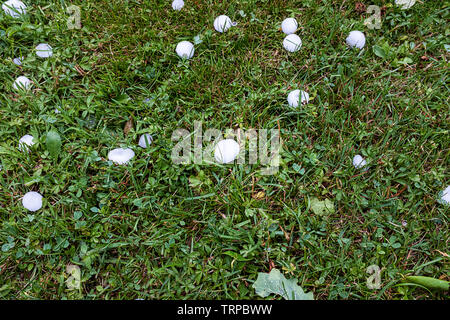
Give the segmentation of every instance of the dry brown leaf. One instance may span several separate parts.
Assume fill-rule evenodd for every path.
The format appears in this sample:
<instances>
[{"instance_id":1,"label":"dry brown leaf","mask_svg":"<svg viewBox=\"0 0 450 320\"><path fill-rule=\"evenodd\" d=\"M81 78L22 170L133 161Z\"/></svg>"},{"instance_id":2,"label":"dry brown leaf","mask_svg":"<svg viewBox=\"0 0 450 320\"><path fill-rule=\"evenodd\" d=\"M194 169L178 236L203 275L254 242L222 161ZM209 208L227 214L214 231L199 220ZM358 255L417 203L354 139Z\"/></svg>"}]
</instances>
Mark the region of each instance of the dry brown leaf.
<instances>
[{"instance_id":1,"label":"dry brown leaf","mask_svg":"<svg viewBox=\"0 0 450 320\"><path fill-rule=\"evenodd\" d=\"M124 127L124 134L127 135L128 135L128 134L133 128L133 120L131 116L130 116L129 120L126 123Z\"/></svg>"}]
</instances>

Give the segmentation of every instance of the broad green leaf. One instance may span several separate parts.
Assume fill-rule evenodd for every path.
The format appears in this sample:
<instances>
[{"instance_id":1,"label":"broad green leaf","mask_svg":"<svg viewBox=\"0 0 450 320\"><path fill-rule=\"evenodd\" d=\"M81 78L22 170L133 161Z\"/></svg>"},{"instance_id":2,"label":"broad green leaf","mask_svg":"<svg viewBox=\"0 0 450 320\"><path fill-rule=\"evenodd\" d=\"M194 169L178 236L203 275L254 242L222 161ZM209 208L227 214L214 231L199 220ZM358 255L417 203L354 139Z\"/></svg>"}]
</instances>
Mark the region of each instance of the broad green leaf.
<instances>
[{"instance_id":1,"label":"broad green leaf","mask_svg":"<svg viewBox=\"0 0 450 320\"><path fill-rule=\"evenodd\" d=\"M47 149L52 157L56 159L58 156L60 152L61 148L61 138L59 134L55 131L49 131L47 134L46 141L46 145Z\"/></svg>"},{"instance_id":2,"label":"broad green leaf","mask_svg":"<svg viewBox=\"0 0 450 320\"><path fill-rule=\"evenodd\" d=\"M286 279L280 272L280 271L274 268L270 273L258 273L258 277L252 287L256 290L256 294L264 298L272 294L281 295L284 299L289 300L313 300L313 296L312 292L306 294L301 287L297 285L297 279Z\"/></svg>"},{"instance_id":3,"label":"broad green leaf","mask_svg":"<svg viewBox=\"0 0 450 320\"><path fill-rule=\"evenodd\" d=\"M194 187L194 188L199 186L203 183L202 182L200 179L195 176L190 176L189 179L189 186Z\"/></svg>"},{"instance_id":4,"label":"broad green leaf","mask_svg":"<svg viewBox=\"0 0 450 320\"><path fill-rule=\"evenodd\" d=\"M385 51L382 47L375 45L374 47L373 45L373 50L374 54L381 58L386 59L387 56Z\"/></svg>"},{"instance_id":5,"label":"broad green leaf","mask_svg":"<svg viewBox=\"0 0 450 320\"><path fill-rule=\"evenodd\" d=\"M75 211L73 215L73 216L75 220L79 220L82 216L84 214L80 211Z\"/></svg>"},{"instance_id":6,"label":"broad green leaf","mask_svg":"<svg viewBox=\"0 0 450 320\"><path fill-rule=\"evenodd\" d=\"M414 61L410 58L406 57L404 58L398 62L398 63L406 65L407 64L412 64L413 62Z\"/></svg>"},{"instance_id":7,"label":"broad green leaf","mask_svg":"<svg viewBox=\"0 0 450 320\"><path fill-rule=\"evenodd\" d=\"M326 199L323 201L318 200L317 198L313 198L310 202L310 206L312 210L315 214L320 215L331 214L335 212L335 210L333 202L328 199Z\"/></svg>"},{"instance_id":8,"label":"broad green leaf","mask_svg":"<svg viewBox=\"0 0 450 320\"><path fill-rule=\"evenodd\" d=\"M431 277L421 276L409 276L405 278L405 281L417 284L425 287L429 289L433 289L447 291L449 290L449 286L450 282L444 280L436 279Z\"/></svg>"}]
</instances>

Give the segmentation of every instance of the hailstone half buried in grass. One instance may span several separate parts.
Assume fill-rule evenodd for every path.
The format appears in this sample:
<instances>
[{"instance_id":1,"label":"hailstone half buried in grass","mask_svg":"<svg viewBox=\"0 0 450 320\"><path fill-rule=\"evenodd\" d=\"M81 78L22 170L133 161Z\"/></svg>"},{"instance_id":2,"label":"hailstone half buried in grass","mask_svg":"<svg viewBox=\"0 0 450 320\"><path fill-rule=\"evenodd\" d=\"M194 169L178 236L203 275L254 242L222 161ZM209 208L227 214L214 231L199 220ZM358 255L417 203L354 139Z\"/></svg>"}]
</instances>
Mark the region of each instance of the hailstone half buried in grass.
<instances>
[{"instance_id":1,"label":"hailstone half buried in grass","mask_svg":"<svg viewBox=\"0 0 450 320\"><path fill-rule=\"evenodd\" d=\"M189 59L193 56L195 51L194 46L191 42L187 41L182 41L177 45L176 50L176 52L180 58L184 58Z\"/></svg>"},{"instance_id":2,"label":"hailstone half buried in grass","mask_svg":"<svg viewBox=\"0 0 450 320\"><path fill-rule=\"evenodd\" d=\"M48 58L52 56L53 55L53 51L51 46L47 44L43 43L42 43L35 47L37 56L43 58Z\"/></svg>"},{"instance_id":3,"label":"hailstone half buried in grass","mask_svg":"<svg viewBox=\"0 0 450 320\"><path fill-rule=\"evenodd\" d=\"M346 39L346 42L348 46L352 47L356 47L360 49L362 49L365 45L365 35L360 31L351 31L349 35Z\"/></svg>"},{"instance_id":4,"label":"hailstone half buried in grass","mask_svg":"<svg viewBox=\"0 0 450 320\"><path fill-rule=\"evenodd\" d=\"M228 16L224 15L221 15L215 19L214 22L214 26L215 30L221 33L225 32L230 28L233 26L235 26L237 23L231 21L231 20Z\"/></svg>"},{"instance_id":5,"label":"hailstone half buried in grass","mask_svg":"<svg viewBox=\"0 0 450 320\"><path fill-rule=\"evenodd\" d=\"M22 203L24 207L28 210L33 212L38 210L42 208L42 195L37 192L31 191L33 192L30 192L26 193L22 199Z\"/></svg>"},{"instance_id":6,"label":"hailstone half buried in grass","mask_svg":"<svg viewBox=\"0 0 450 320\"><path fill-rule=\"evenodd\" d=\"M125 164L135 156L135 154L133 150L129 148L118 148L111 150L108 154L108 159L119 165Z\"/></svg>"},{"instance_id":7,"label":"hailstone half buried in grass","mask_svg":"<svg viewBox=\"0 0 450 320\"><path fill-rule=\"evenodd\" d=\"M226 139L221 141L216 145L214 155L215 159L218 163L225 164L233 162L237 157L238 156L240 151L240 147L239 145L235 140L231 139Z\"/></svg>"},{"instance_id":8,"label":"hailstone half buried in grass","mask_svg":"<svg viewBox=\"0 0 450 320\"><path fill-rule=\"evenodd\" d=\"M24 76L20 76L14 81L13 86L13 88L16 90L27 90L31 88L31 80Z\"/></svg>"},{"instance_id":9,"label":"hailstone half buried in grass","mask_svg":"<svg viewBox=\"0 0 450 320\"><path fill-rule=\"evenodd\" d=\"M153 140L152 136L151 135L147 133L142 135L139 140L139 146L143 148L146 148L150 146Z\"/></svg>"},{"instance_id":10,"label":"hailstone half buried in grass","mask_svg":"<svg viewBox=\"0 0 450 320\"><path fill-rule=\"evenodd\" d=\"M301 104L307 104L309 101L309 95L307 92L303 91L301 91L297 89L292 91L288 94L288 98L287 98L289 106L294 107L298 107L300 99L300 95L301 97Z\"/></svg>"},{"instance_id":11,"label":"hailstone half buried in grass","mask_svg":"<svg viewBox=\"0 0 450 320\"><path fill-rule=\"evenodd\" d=\"M17 57L13 59L13 63L19 66L23 65L22 64L22 62L23 58Z\"/></svg>"},{"instance_id":12,"label":"hailstone half buried in grass","mask_svg":"<svg viewBox=\"0 0 450 320\"><path fill-rule=\"evenodd\" d=\"M283 32L288 35L290 34L294 34L297 30L298 28L298 24L295 18L287 18L282 22L281 27Z\"/></svg>"},{"instance_id":13,"label":"hailstone half buried in grass","mask_svg":"<svg viewBox=\"0 0 450 320\"><path fill-rule=\"evenodd\" d=\"M360 155L356 155L353 159L353 166L358 169L360 169L366 166L367 163L365 159Z\"/></svg>"},{"instance_id":14,"label":"hailstone half buried in grass","mask_svg":"<svg viewBox=\"0 0 450 320\"><path fill-rule=\"evenodd\" d=\"M290 34L286 36L283 42L283 46L287 51L291 52L295 52L299 50L301 48L302 44L300 37L295 34Z\"/></svg>"},{"instance_id":15,"label":"hailstone half buried in grass","mask_svg":"<svg viewBox=\"0 0 450 320\"><path fill-rule=\"evenodd\" d=\"M450 184L442 193L442 195L440 199L442 203L447 204L445 205L450 205Z\"/></svg>"},{"instance_id":16,"label":"hailstone half buried in grass","mask_svg":"<svg viewBox=\"0 0 450 320\"><path fill-rule=\"evenodd\" d=\"M34 137L30 135L26 134L28 135L25 135L19 139L19 150L22 151L29 151L29 147L30 147L35 144L34 143L33 141Z\"/></svg>"},{"instance_id":17,"label":"hailstone half buried in grass","mask_svg":"<svg viewBox=\"0 0 450 320\"><path fill-rule=\"evenodd\" d=\"M181 10L184 6L184 1L182 0L174 0L172 3L172 8L177 11Z\"/></svg>"},{"instance_id":18,"label":"hailstone half buried in grass","mask_svg":"<svg viewBox=\"0 0 450 320\"><path fill-rule=\"evenodd\" d=\"M26 14L26 5L22 2L18 0L10 0L3 3L2 8L6 14L12 16L10 17L16 18L20 17L22 14Z\"/></svg>"}]
</instances>

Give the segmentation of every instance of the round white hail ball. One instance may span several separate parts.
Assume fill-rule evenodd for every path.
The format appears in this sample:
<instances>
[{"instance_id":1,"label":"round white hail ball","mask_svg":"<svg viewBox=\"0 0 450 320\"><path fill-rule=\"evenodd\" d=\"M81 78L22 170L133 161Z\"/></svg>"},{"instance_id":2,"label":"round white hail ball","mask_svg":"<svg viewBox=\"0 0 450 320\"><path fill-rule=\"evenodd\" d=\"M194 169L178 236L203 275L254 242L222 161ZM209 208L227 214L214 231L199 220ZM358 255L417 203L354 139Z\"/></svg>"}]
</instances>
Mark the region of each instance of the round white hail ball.
<instances>
[{"instance_id":1,"label":"round white hail ball","mask_svg":"<svg viewBox=\"0 0 450 320\"><path fill-rule=\"evenodd\" d=\"M298 27L298 22L293 18L287 18L282 22L281 27L283 32L288 35L290 34L294 34L297 31Z\"/></svg>"},{"instance_id":2,"label":"round white hail ball","mask_svg":"<svg viewBox=\"0 0 450 320\"><path fill-rule=\"evenodd\" d=\"M360 155L356 155L353 159L353 166L358 169L363 168L367 163L365 159Z\"/></svg>"},{"instance_id":3,"label":"round white hail ball","mask_svg":"<svg viewBox=\"0 0 450 320\"><path fill-rule=\"evenodd\" d=\"M185 3L184 2L183 0L174 0L172 3L172 7L173 9L178 11L182 9L183 8Z\"/></svg>"},{"instance_id":4,"label":"round white hail ball","mask_svg":"<svg viewBox=\"0 0 450 320\"><path fill-rule=\"evenodd\" d=\"M441 197L441 201L448 205L450 205L450 184L443 192Z\"/></svg>"},{"instance_id":5,"label":"round white hail ball","mask_svg":"<svg viewBox=\"0 0 450 320\"><path fill-rule=\"evenodd\" d=\"M17 18L21 16L22 14L26 14L26 5L22 2L18 0L10 0L3 3L2 8L6 14L11 16L12 17Z\"/></svg>"},{"instance_id":6,"label":"round white hail ball","mask_svg":"<svg viewBox=\"0 0 450 320\"><path fill-rule=\"evenodd\" d=\"M26 134L28 135L25 135L19 139L19 150L24 151L28 151L30 146L34 145L33 138L34 140L34 137L30 135Z\"/></svg>"},{"instance_id":7,"label":"round white hail ball","mask_svg":"<svg viewBox=\"0 0 450 320\"><path fill-rule=\"evenodd\" d=\"M23 89L28 90L31 86L31 80L24 76L19 76L15 81L14 80L13 87L15 90L19 90Z\"/></svg>"},{"instance_id":8,"label":"round white hail ball","mask_svg":"<svg viewBox=\"0 0 450 320\"><path fill-rule=\"evenodd\" d=\"M24 58L20 58L18 57L13 59L13 63L19 66L23 65L22 64L22 59Z\"/></svg>"},{"instance_id":9,"label":"round white hail ball","mask_svg":"<svg viewBox=\"0 0 450 320\"><path fill-rule=\"evenodd\" d=\"M143 148L146 148L150 146L153 140L153 139L151 135L147 133L142 135L141 136L139 140L139 146Z\"/></svg>"},{"instance_id":10,"label":"round white hail ball","mask_svg":"<svg viewBox=\"0 0 450 320\"><path fill-rule=\"evenodd\" d=\"M346 42L348 46L352 47L356 47L360 49L361 49L365 46L365 42L366 42L364 34L360 31L351 31L349 35L346 39Z\"/></svg>"},{"instance_id":11,"label":"round white hail ball","mask_svg":"<svg viewBox=\"0 0 450 320\"><path fill-rule=\"evenodd\" d=\"M51 46L47 44L43 43L37 45L35 49L36 49L36 53L38 57L44 58L48 58L52 56L53 55L53 51Z\"/></svg>"},{"instance_id":12,"label":"round white hail ball","mask_svg":"<svg viewBox=\"0 0 450 320\"><path fill-rule=\"evenodd\" d=\"M225 15L221 15L215 19L214 22L214 26L215 30L221 33L225 32L231 27L236 25L236 23L233 23L229 17Z\"/></svg>"},{"instance_id":13,"label":"round white hail ball","mask_svg":"<svg viewBox=\"0 0 450 320\"><path fill-rule=\"evenodd\" d=\"M240 151L240 147L238 143L233 139L226 139L221 141L216 145L214 155L216 161L220 163L225 164L233 162L237 157Z\"/></svg>"},{"instance_id":14,"label":"round white hail ball","mask_svg":"<svg viewBox=\"0 0 450 320\"><path fill-rule=\"evenodd\" d=\"M180 58L184 58L189 59L193 56L195 51L194 46L191 42L187 41L182 41L177 45L176 50L176 52Z\"/></svg>"},{"instance_id":15,"label":"round white hail ball","mask_svg":"<svg viewBox=\"0 0 450 320\"><path fill-rule=\"evenodd\" d=\"M117 164L125 164L135 156L135 154L133 150L129 148L119 148L111 150L108 154L108 159L112 161Z\"/></svg>"},{"instance_id":16,"label":"round white hail ball","mask_svg":"<svg viewBox=\"0 0 450 320\"><path fill-rule=\"evenodd\" d=\"M292 91L288 94L288 98L287 98L289 106L293 107L297 107L299 105L300 97L301 95L301 104L307 104L309 101L309 95L307 92L303 91L301 91L297 89Z\"/></svg>"},{"instance_id":17,"label":"round white hail ball","mask_svg":"<svg viewBox=\"0 0 450 320\"><path fill-rule=\"evenodd\" d=\"M42 195L37 192L27 192L22 199L22 203L25 208L30 211L36 211L42 208Z\"/></svg>"},{"instance_id":18,"label":"round white hail ball","mask_svg":"<svg viewBox=\"0 0 450 320\"><path fill-rule=\"evenodd\" d=\"M295 34L290 34L286 36L283 42L283 46L287 51L291 52L295 52L299 50L301 48L302 44L300 37Z\"/></svg>"},{"instance_id":19,"label":"round white hail ball","mask_svg":"<svg viewBox=\"0 0 450 320\"><path fill-rule=\"evenodd\" d=\"M416 0L395 0L395 4L400 7L401 7L401 9L405 10L410 8L415 4Z\"/></svg>"}]
</instances>

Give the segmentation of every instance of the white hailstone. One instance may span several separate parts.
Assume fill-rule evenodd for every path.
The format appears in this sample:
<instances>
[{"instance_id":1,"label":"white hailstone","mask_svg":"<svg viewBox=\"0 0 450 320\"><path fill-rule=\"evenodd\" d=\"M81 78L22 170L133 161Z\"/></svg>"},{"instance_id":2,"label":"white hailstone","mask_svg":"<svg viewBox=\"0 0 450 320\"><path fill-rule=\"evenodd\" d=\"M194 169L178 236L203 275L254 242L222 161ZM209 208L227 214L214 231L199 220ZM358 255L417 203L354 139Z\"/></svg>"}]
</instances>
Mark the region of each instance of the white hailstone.
<instances>
[{"instance_id":1,"label":"white hailstone","mask_svg":"<svg viewBox=\"0 0 450 320\"><path fill-rule=\"evenodd\" d=\"M43 58L48 58L52 56L53 55L53 51L51 46L47 44L43 43L40 44L35 47L36 52L37 56Z\"/></svg>"},{"instance_id":2,"label":"white hailstone","mask_svg":"<svg viewBox=\"0 0 450 320\"><path fill-rule=\"evenodd\" d=\"M301 48L302 44L300 37L295 34L290 34L286 36L283 42L283 46L287 51L291 52L295 52L299 50Z\"/></svg>"},{"instance_id":3,"label":"white hailstone","mask_svg":"<svg viewBox=\"0 0 450 320\"><path fill-rule=\"evenodd\" d=\"M184 1L182 0L174 0L172 3L172 7L173 9L178 11L182 9L184 6Z\"/></svg>"},{"instance_id":4,"label":"white hailstone","mask_svg":"<svg viewBox=\"0 0 450 320\"><path fill-rule=\"evenodd\" d=\"M195 51L194 46L191 42L187 41L182 41L177 45L176 50L176 52L180 58L184 58L189 59L193 56Z\"/></svg>"},{"instance_id":5,"label":"white hailstone","mask_svg":"<svg viewBox=\"0 0 450 320\"><path fill-rule=\"evenodd\" d=\"M13 63L19 66L23 65L22 64L22 59L24 58L21 58L17 57L13 59Z\"/></svg>"},{"instance_id":6,"label":"white hailstone","mask_svg":"<svg viewBox=\"0 0 450 320\"><path fill-rule=\"evenodd\" d=\"M237 25L237 23L236 22L232 22L230 18L228 16L224 15L221 15L215 19L214 22L214 26L215 30L221 33L225 32L231 27Z\"/></svg>"},{"instance_id":7,"label":"white hailstone","mask_svg":"<svg viewBox=\"0 0 450 320\"><path fill-rule=\"evenodd\" d=\"M405 10L410 8L415 4L416 0L395 0L395 4L400 7L401 7L401 9Z\"/></svg>"},{"instance_id":8,"label":"white hailstone","mask_svg":"<svg viewBox=\"0 0 450 320\"><path fill-rule=\"evenodd\" d=\"M356 155L353 159L353 166L358 169L363 168L367 163L365 159L360 155Z\"/></svg>"},{"instance_id":9,"label":"white hailstone","mask_svg":"<svg viewBox=\"0 0 450 320\"><path fill-rule=\"evenodd\" d=\"M281 27L283 32L288 35L296 32L298 27L298 22L293 18L287 18L282 22Z\"/></svg>"},{"instance_id":10,"label":"white hailstone","mask_svg":"<svg viewBox=\"0 0 450 320\"><path fill-rule=\"evenodd\" d=\"M54 110L55 114L60 114L62 109L64 108L60 105L58 105Z\"/></svg>"},{"instance_id":11,"label":"white hailstone","mask_svg":"<svg viewBox=\"0 0 450 320\"><path fill-rule=\"evenodd\" d=\"M34 137L30 135L27 134L20 138L19 143L19 150L22 151L29 151L29 148L27 147L30 147L35 144L34 143L33 141Z\"/></svg>"},{"instance_id":12,"label":"white hailstone","mask_svg":"<svg viewBox=\"0 0 450 320\"><path fill-rule=\"evenodd\" d=\"M297 107L299 105L300 97L301 95L301 104L307 104L309 101L309 95L307 92L303 91L301 91L297 89L292 91L288 94L288 98L287 98L289 106L293 107Z\"/></svg>"},{"instance_id":13,"label":"white hailstone","mask_svg":"<svg viewBox=\"0 0 450 320\"><path fill-rule=\"evenodd\" d=\"M42 208L42 195L37 192L27 192L22 199L22 203L25 208L30 211L37 211Z\"/></svg>"},{"instance_id":14,"label":"white hailstone","mask_svg":"<svg viewBox=\"0 0 450 320\"><path fill-rule=\"evenodd\" d=\"M24 89L27 90L31 87L31 80L24 76L20 76L14 81L13 86L13 88L16 90Z\"/></svg>"},{"instance_id":15,"label":"white hailstone","mask_svg":"<svg viewBox=\"0 0 450 320\"><path fill-rule=\"evenodd\" d=\"M111 150L108 154L108 159L112 161L117 164L125 164L135 156L135 154L133 150L129 148L116 148L118 149Z\"/></svg>"},{"instance_id":16,"label":"white hailstone","mask_svg":"<svg viewBox=\"0 0 450 320\"><path fill-rule=\"evenodd\" d=\"M446 204L450 205L450 184L443 192L441 197L441 201L445 203Z\"/></svg>"},{"instance_id":17,"label":"white hailstone","mask_svg":"<svg viewBox=\"0 0 450 320\"><path fill-rule=\"evenodd\" d=\"M22 14L26 14L26 5L22 2L18 0L10 0L3 3L2 8L6 14L12 16L10 17L16 18L20 17Z\"/></svg>"},{"instance_id":18,"label":"white hailstone","mask_svg":"<svg viewBox=\"0 0 450 320\"><path fill-rule=\"evenodd\" d=\"M365 39L365 35L360 31L351 31L349 35L346 39L346 42L348 46L352 47L356 47L360 49L362 49L364 46L366 41Z\"/></svg>"},{"instance_id":19,"label":"white hailstone","mask_svg":"<svg viewBox=\"0 0 450 320\"><path fill-rule=\"evenodd\" d=\"M153 140L153 139L151 135L147 133L142 135L141 136L139 140L139 146L143 148L146 148L150 146Z\"/></svg>"},{"instance_id":20,"label":"white hailstone","mask_svg":"<svg viewBox=\"0 0 450 320\"><path fill-rule=\"evenodd\" d=\"M226 139L221 141L216 145L214 155L216 161L220 163L225 164L230 163L234 161L238 155L240 151L240 147L239 145L235 140L231 139Z\"/></svg>"}]
</instances>

